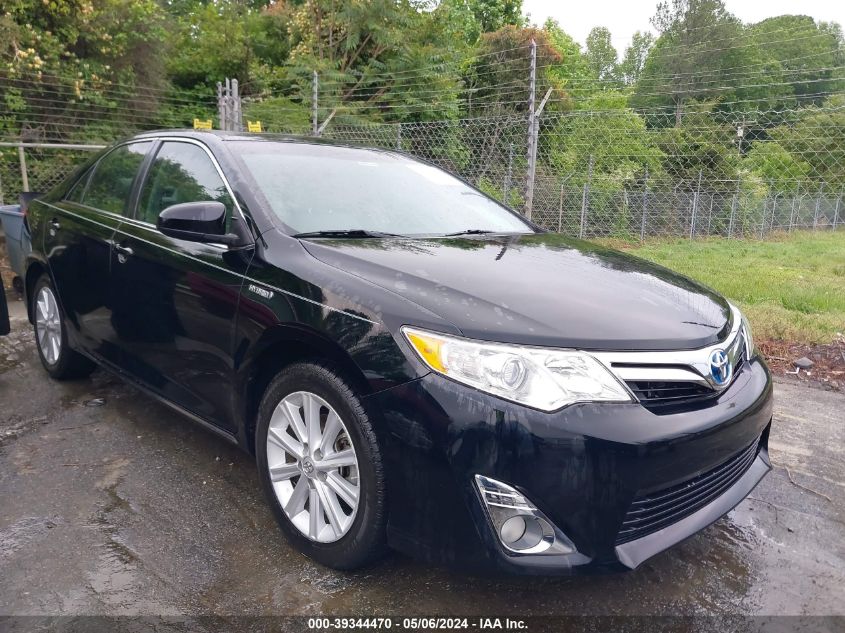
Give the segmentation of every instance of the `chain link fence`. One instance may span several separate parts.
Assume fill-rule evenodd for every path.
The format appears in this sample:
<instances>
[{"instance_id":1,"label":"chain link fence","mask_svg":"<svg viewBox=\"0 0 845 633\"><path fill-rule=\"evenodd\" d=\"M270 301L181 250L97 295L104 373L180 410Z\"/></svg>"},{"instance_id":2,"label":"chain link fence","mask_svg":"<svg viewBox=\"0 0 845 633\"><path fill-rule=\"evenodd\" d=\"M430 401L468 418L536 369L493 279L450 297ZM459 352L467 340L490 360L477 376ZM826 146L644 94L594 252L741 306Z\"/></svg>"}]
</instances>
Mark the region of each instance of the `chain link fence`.
<instances>
[{"instance_id":1,"label":"chain link fence","mask_svg":"<svg viewBox=\"0 0 845 633\"><path fill-rule=\"evenodd\" d=\"M537 127L538 156L534 181L528 180L528 115L514 114L445 121L358 125L328 123L321 135L327 139L407 152L457 174L492 196L529 215L546 229L584 238L617 237L632 239L672 236L694 238L699 236L752 237L761 239L773 232L803 229L838 230L845 222L845 100L829 99L830 105L775 112L688 112L677 126L674 113L647 113L626 109L544 113ZM0 146L0 203L15 202L27 176L29 190L44 191L59 183L98 146L63 146L48 144L23 148L25 168L22 164L18 145ZM533 187L532 209L525 209L527 187Z\"/></svg>"},{"instance_id":2,"label":"chain link fence","mask_svg":"<svg viewBox=\"0 0 845 633\"><path fill-rule=\"evenodd\" d=\"M27 191L46 192L59 184L70 175L96 151L102 148L102 145L57 144L46 144L28 143L22 144L0 143L0 205L17 203L20 192Z\"/></svg>"},{"instance_id":3,"label":"chain link fence","mask_svg":"<svg viewBox=\"0 0 845 633\"><path fill-rule=\"evenodd\" d=\"M528 181L527 153L528 117L523 115L454 121L327 127L324 137L371 146L400 149L430 161L465 178L489 194L523 212L527 188L533 186L532 219L547 229L579 237L619 237L644 239L657 236L711 236L764 238L768 233L801 229L834 230L843 225L845 182L845 105L785 112L692 113L677 127L674 113L645 115L629 110L552 113L542 117L538 137L538 162L533 183Z\"/></svg>"}]
</instances>

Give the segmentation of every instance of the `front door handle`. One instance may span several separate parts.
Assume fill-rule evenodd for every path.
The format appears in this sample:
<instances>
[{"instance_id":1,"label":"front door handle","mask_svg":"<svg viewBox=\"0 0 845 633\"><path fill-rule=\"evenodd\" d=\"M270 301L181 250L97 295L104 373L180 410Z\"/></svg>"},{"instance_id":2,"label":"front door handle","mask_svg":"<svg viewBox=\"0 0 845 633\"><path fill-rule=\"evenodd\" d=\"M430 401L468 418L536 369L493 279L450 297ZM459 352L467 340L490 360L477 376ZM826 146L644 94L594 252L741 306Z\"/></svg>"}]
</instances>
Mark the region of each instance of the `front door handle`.
<instances>
[{"instance_id":1,"label":"front door handle","mask_svg":"<svg viewBox=\"0 0 845 633\"><path fill-rule=\"evenodd\" d=\"M126 263L127 259L134 254L133 250L129 247L119 245L115 245L115 249L117 253L118 262L122 264Z\"/></svg>"}]
</instances>

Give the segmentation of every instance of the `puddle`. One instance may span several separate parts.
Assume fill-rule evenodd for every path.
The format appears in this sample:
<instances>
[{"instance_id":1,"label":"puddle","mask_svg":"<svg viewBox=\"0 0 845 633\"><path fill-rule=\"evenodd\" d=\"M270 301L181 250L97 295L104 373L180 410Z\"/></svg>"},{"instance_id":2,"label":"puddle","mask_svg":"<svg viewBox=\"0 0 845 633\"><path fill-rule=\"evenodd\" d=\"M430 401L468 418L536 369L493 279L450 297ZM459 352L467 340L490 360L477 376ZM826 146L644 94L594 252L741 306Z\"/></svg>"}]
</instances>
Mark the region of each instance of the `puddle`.
<instances>
[{"instance_id":1,"label":"puddle","mask_svg":"<svg viewBox=\"0 0 845 633\"><path fill-rule=\"evenodd\" d=\"M50 517L26 517L19 520L8 527L0 531L0 562L9 558L12 554L32 541L46 535L50 529L51 530L61 523L61 518L56 516Z\"/></svg>"}]
</instances>

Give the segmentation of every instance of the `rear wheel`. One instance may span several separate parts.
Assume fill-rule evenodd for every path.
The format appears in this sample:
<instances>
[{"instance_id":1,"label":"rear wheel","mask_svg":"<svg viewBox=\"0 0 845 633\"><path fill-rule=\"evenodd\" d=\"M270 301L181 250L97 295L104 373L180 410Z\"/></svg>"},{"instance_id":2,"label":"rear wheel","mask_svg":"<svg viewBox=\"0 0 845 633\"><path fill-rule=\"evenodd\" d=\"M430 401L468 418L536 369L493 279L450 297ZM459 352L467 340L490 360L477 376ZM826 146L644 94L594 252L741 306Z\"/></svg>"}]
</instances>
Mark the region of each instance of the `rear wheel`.
<instances>
[{"instance_id":1,"label":"rear wheel","mask_svg":"<svg viewBox=\"0 0 845 633\"><path fill-rule=\"evenodd\" d=\"M262 486L276 518L289 540L302 552L325 565L339 569L351 569L363 566L377 559L384 552L385 512L385 488L381 456L375 433L358 396L341 375L328 366L315 363L300 363L287 368L271 382L261 403L256 438L256 449Z\"/></svg>"},{"instance_id":2,"label":"rear wheel","mask_svg":"<svg viewBox=\"0 0 845 633\"><path fill-rule=\"evenodd\" d=\"M43 275L34 286L32 310L37 347L42 364L51 377L60 380L81 378L89 375L97 367L91 360L70 348L63 316L54 291L47 275Z\"/></svg>"}]
</instances>

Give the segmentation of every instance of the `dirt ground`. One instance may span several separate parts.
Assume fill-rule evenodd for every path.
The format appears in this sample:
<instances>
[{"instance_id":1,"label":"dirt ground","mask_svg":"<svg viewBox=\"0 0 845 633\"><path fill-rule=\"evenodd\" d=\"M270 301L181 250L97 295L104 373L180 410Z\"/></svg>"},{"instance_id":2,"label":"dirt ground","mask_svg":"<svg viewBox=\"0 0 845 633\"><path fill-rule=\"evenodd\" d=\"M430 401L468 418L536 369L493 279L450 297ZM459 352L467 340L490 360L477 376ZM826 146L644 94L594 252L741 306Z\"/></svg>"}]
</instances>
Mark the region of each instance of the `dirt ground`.
<instances>
[{"instance_id":1,"label":"dirt ground","mask_svg":"<svg viewBox=\"0 0 845 633\"><path fill-rule=\"evenodd\" d=\"M770 367L775 375L799 382L816 384L824 388L845 392L845 337L828 344L822 345L810 345L778 341L763 341L758 344ZM805 357L814 364L808 369L799 369L794 362Z\"/></svg>"}]
</instances>

